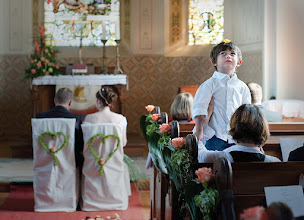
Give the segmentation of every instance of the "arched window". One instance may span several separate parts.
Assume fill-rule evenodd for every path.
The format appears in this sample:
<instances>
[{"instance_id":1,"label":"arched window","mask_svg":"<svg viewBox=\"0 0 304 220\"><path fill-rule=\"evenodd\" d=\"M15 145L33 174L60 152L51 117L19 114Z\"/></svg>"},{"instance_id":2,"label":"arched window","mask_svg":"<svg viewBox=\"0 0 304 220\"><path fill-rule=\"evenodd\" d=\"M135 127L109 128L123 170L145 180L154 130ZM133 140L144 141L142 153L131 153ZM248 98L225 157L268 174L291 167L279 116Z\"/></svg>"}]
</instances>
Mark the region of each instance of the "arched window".
<instances>
[{"instance_id":1,"label":"arched window","mask_svg":"<svg viewBox=\"0 0 304 220\"><path fill-rule=\"evenodd\" d=\"M213 44L217 44L223 40L224 28L223 26L224 22L224 0L189 0L189 17L188 21L189 29L189 40L188 44L191 45Z\"/></svg>"},{"instance_id":2,"label":"arched window","mask_svg":"<svg viewBox=\"0 0 304 220\"><path fill-rule=\"evenodd\" d=\"M81 1L73 0L66 0L60 3L60 1L50 0L45 0L44 5L44 23L45 27L46 43L49 43L55 46L102 46L103 44L100 40L107 40L106 46L115 46L116 44L115 39L120 39L120 4L119 0L85 0Z\"/></svg>"}]
</instances>

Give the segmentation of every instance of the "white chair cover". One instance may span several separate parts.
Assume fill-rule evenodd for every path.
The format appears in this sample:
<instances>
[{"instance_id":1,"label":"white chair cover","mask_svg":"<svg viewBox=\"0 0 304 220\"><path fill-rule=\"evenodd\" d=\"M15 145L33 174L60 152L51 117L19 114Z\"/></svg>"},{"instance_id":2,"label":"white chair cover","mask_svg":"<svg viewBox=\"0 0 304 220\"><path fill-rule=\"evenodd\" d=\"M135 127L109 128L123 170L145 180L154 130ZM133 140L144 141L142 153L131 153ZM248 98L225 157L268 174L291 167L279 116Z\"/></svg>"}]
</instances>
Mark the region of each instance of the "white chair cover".
<instances>
[{"instance_id":1,"label":"white chair cover","mask_svg":"<svg viewBox=\"0 0 304 220\"><path fill-rule=\"evenodd\" d=\"M71 212L76 210L77 204L76 181L76 168L74 152L74 147L75 125L76 119L56 118L48 118L44 119L32 119L33 157L34 178L33 183L35 204L34 209L37 212ZM47 131L54 133L59 132L63 132L67 138L67 145L59 151L54 154L58 159L58 165L55 165L52 155L43 148L39 141L41 134ZM50 149L54 146L58 149L64 142L64 137L61 135L56 136L56 140L52 140L51 135L45 135L43 139L46 146Z\"/></svg>"},{"instance_id":2,"label":"white chair cover","mask_svg":"<svg viewBox=\"0 0 304 220\"><path fill-rule=\"evenodd\" d=\"M90 124L84 123L82 127L85 145L83 151L84 161L82 173L83 175L82 182L82 203L81 208L85 211L114 210L126 210L128 207L128 198L130 183L125 175L126 169L123 159L124 155L122 143L122 127L116 124L109 123L95 124ZM89 139L97 134L101 134L105 136L115 134L120 138L120 145L118 149L108 161L103 165L103 175L101 176L99 172L101 166L92 154L89 148ZM117 147L118 141L116 138L111 137L106 139L104 143L100 140L103 138L96 138L92 145L92 148L97 155L99 159L106 159L109 154Z\"/></svg>"}]
</instances>

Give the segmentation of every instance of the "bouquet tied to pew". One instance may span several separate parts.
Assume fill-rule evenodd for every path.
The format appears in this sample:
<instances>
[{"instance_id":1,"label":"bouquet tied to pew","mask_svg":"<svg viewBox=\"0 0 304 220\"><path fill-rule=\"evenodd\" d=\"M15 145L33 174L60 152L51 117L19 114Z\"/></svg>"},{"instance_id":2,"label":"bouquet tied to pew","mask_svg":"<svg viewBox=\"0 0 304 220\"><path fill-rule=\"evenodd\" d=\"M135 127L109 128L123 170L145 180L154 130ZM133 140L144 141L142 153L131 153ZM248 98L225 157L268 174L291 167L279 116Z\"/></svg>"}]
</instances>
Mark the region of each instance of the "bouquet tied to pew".
<instances>
[{"instance_id":1,"label":"bouquet tied to pew","mask_svg":"<svg viewBox=\"0 0 304 220\"><path fill-rule=\"evenodd\" d=\"M54 49L52 45L46 43L45 38L46 38L43 24L42 22L39 28L39 38L34 40L34 45L35 49L33 54L31 54L29 67L25 70L25 75L24 79L28 79L35 78L47 75L53 75L53 76L62 74L62 73L59 68L59 65L56 64L56 55L58 51Z\"/></svg>"}]
</instances>

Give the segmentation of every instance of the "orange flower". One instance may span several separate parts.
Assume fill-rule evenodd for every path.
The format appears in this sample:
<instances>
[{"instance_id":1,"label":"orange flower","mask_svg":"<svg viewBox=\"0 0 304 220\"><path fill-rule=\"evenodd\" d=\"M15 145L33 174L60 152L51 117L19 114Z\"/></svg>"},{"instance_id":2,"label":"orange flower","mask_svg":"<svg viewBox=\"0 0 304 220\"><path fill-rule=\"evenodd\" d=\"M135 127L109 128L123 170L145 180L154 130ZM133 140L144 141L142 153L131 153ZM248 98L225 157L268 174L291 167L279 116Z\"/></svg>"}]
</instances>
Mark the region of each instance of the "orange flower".
<instances>
[{"instance_id":1,"label":"orange flower","mask_svg":"<svg viewBox=\"0 0 304 220\"><path fill-rule=\"evenodd\" d=\"M185 143L184 138L180 137L181 138L173 138L171 141L171 145L176 149L183 147L184 143Z\"/></svg>"},{"instance_id":2,"label":"orange flower","mask_svg":"<svg viewBox=\"0 0 304 220\"><path fill-rule=\"evenodd\" d=\"M151 118L152 118L153 121L157 121L161 118L160 114L152 114Z\"/></svg>"},{"instance_id":3,"label":"orange flower","mask_svg":"<svg viewBox=\"0 0 304 220\"><path fill-rule=\"evenodd\" d=\"M197 178L196 179L196 180L202 183L207 182L211 179L212 175L212 170L211 168L203 167L204 168L199 168L199 169L195 171L195 174L199 177Z\"/></svg>"},{"instance_id":4,"label":"orange flower","mask_svg":"<svg viewBox=\"0 0 304 220\"><path fill-rule=\"evenodd\" d=\"M36 69L31 69L31 73L34 74L36 73Z\"/></svg>"},{"instance_id":5,"label":"orange flower","mask_svg":"<svg viewBox=\"0 0 304 220\"><path fill-rule=\"evenodd\" d=\"M51 149L51 152L55 153L56 151L56 147L54 145Z\"/></svg>"},{"instance_id":6,"label":"orange flower","mask_svg":"<svg viewBox=\"0 0 304 220\"><path fill-rule=\"evenodd\" d=\"M171 126L169 124L165 124L165 123L161 125L160 125L159 129L160 133L163 133L161 134L169 132L171 130Z\"/></svg>"},{"instance_id":7,"label":"orange flower","mask_svg":"<svg viewBox=\"0 0 304 220\"><path fill-rule=\"evenodd\" d=\"M55 65L57 66L54 68L59 69L59 65Z\"/></svg>"},{"instance_id":8,"label":"orange flower","mask_svg":"<svg viewBox=\"0 0 304 220\"><path fill-rule=\"evenodd\" d=\"M153 105L149 105L144 108L146 108L148 112L152 112L154 110L155 106Z\"/></svg>"},{"instance_id":9,"label":"orange flower","mask_svg":"<svg viewBox=\"0 0 304 220\"><path fill-rule=\"evenodd\" d=\"M261 206L256 206L244 210L244 212L240 215L240 219L243 220L265 220L267 219L267 215L265 211L265 208Z\"/></svg>"},{"instance_id":10,"label":"orange flower","mask_svg":"<svg viewBox=\"0 0 304 220\"><path fill-rule=\"evenodd\" d=\"M105 164L105 160L103 159L100 160L100 165L104 165Z\"/></svg>"}]
</instances>

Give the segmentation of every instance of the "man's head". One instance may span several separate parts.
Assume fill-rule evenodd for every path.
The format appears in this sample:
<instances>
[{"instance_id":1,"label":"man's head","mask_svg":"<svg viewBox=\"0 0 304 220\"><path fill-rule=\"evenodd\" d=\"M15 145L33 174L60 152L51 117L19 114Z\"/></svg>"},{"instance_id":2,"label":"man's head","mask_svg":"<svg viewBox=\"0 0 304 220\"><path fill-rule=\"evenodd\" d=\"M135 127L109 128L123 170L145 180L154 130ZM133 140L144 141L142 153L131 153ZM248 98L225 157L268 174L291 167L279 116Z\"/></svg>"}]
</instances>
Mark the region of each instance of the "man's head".
<instances>
[{"instance_id":1,"label":"man's head","mask_svg":"<svg viewBox=\"0 0 304 220\"><path fill-rule=\"evenodd\" d=\"M251 95L252 103L255 104L261 104L262 100L262 87L259 85L255 83L247 83L247 85L250 91Z\"/></svg>"},{"instance_id":2,"label":"man's head","mask_svg":"<svg viewBox=\"0 0 304 220\"><path fill-rule=\"evenodd\" d=\"M220 43L214 47L213 48L210 53L210 57L213 64L216 70L218 70L218 59L221 54L226 51L232 52L231 55L232 57L234 53L236 57L236 67L240 65L242 61L242 54L240 49L232 42L227 40L226 42L224 41Z\"/></svg>"},{"instance_id":3,"label":"man's head","mask_svg":"<svg viewBox=\"0 0 304 220\"><path fill-rule=\"evenodd\" d=\"M62 106L68 109L70 108L73 97L73 93L70 89L66 88L62 88L57 91L57 92L54 99L54 102L56 106Z\"/></svg>"}]
</instances>

